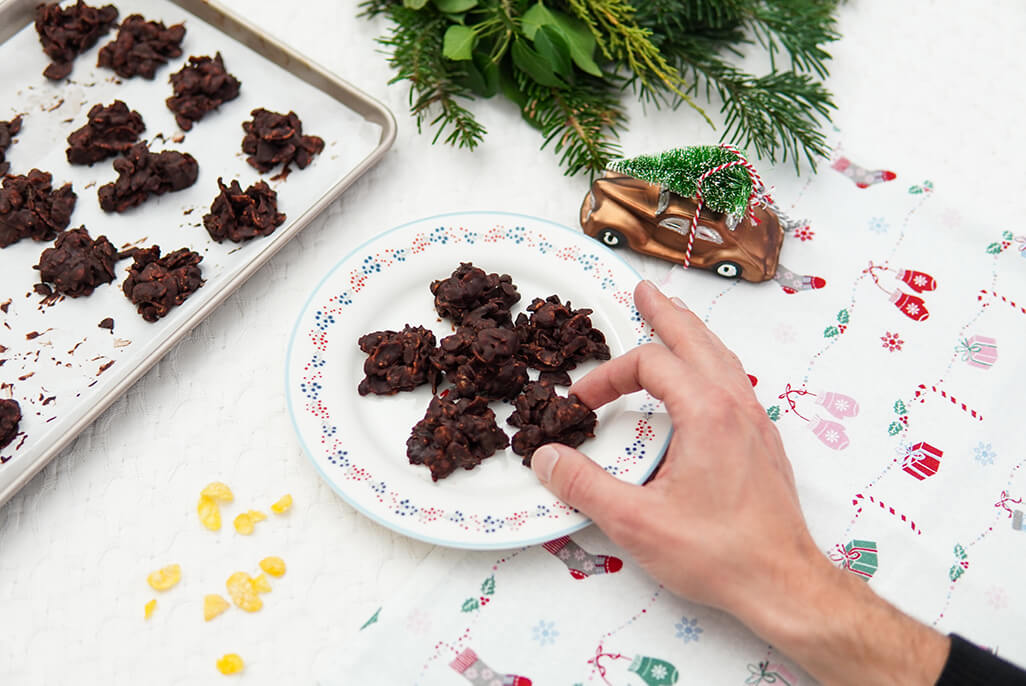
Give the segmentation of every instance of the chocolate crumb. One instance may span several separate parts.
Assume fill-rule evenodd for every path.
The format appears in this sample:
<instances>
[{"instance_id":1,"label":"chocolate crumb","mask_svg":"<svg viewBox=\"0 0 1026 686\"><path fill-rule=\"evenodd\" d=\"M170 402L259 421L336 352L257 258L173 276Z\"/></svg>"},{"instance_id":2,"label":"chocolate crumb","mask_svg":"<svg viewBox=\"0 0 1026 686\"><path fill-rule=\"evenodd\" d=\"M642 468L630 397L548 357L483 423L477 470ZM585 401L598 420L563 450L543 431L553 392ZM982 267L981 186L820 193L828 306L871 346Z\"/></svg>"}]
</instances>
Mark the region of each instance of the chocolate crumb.
<instances>
[{"instance_id":1,"label":"chocolate crumb","mask_svg":"<svg viewBox=\"0 0 1026 686\"><path fill-rule=\"evenodd\" d=\"M53 62L43 71L44 76L52 80L59 80L68 76L72 69L72 62L80 54L91 48L101 36L107 33L114 24L118 16L118 10L111 4L99 8L90 6L80 0L75 4L63 9L56 2L40 4L36 7L35 26L44 51Z\"/></svg>"},{"instance_id":2,"label":"chocolate crumb","mask_svg":"<svg viewBox=\"0 0 1026 686\"><path fill-rule=\"evenodd\" d=\"M20 406L18 402L12 399L0 399L0 449L6 448L13 440L17 436L19 424L22 417Z\"/></svg>"},{"instance_id":3,"label":"chocolate crumb","mask_svg":"<svg viewBox=\"0 0 1026 686\"><path fill-rule=\"evenodd\" d=\"M87 124L70 134L67 139L69 146L65 154L70 164L91 165L96 162L125 153L138 139L145 127L142 117L138 112L130 110L122 100L115 100L109 107L97 103L89 111Z\"/></svg>"},{"instance_id":4,"label":"chocolate crumb","mask_svg":"<svg viewBox=\"0 0 1026 686\"><path fill-rule=\"evenodd\" d=\"M104 235L93 240L86 229L83 227L65 232L58 237L54 247L44 250L35 268L39 270L41 281L54 284L56 292L72 297L89 296L97 286L113 281L115 277L114 268L117 253L114 247Z\"/></svg>"},{"instance_id":5,"label":"chocolate crumb","mask_svg":"<svg viewBox=\"0 0 1026 686\"><path fill-rule=\"evenodd\" d=\"M9 121L0 121L0 176L6 175L10 168L10 164L5 161L6 150L12 145L12 137L19 133L22 125L22 118L19 114Z\"/></svg>"},{"instance_id":6,"label":"chocolate crumb","mask_svg":"<svg viewBox=\"0 0 1026 686\"><path fill-rule=\"evenodd\" d=\"M12 303L12 299L8 298L7 300L0 304L0 311L6 314L8 313L9 307Z\"/></svg>"},{"instance_id":7,"label":"chocolate crumb","mask_svg":"<svg viewBox=\"0 0 1026 686\"><path fill-rule=\"evenodd\" d=\"M496 424L495 415L484 398L463 398L456 400L434 396L431 401L423 419L414 426L407 442L407 456L410 463L416 465L423 464L430 469L432 481L436 481L449 475L458 468L472 469L497 451L509 446L509 438Z\"/></svg>"},{"instance_id":8,"label":"chocolate crumb","mask_svg":"<svg viewBox=\"0 0 1026 686\"><path fill-rule=\"evenodd\" d=\"M33 286L34 291L38 294L43 296L48 297L53 295L53 291L49 286L44 283L38 283Z\"/></svg>"},{"instance_id":9,"label":"chocolate crumb","mask_svg":"<svg viewBox=\"0 0 1026 686\"><path fill-rule=\"evenodd\" d=\"M34 371L18 377L18 381L23 381L28 379L35 375Z\"/></svg>"},{"instance_id":10,"label":"chocolate crumb","mask_svg":"<svg viewBox=\"0 0 1026 686\"><path fill-rule=\"evenodd\" d=\"M253 119L242 124L245 134L242 143L242 150L249 155L247 162L262 173L266 173L282 163L282 174L287 174L290 164L294 162L299 169L305 169L316 155L324 149L324 141L319 137L302 134L302 123L297 115L291 111L286 115L259 108L250 112Z\"/></svg>"},{"instance_id":11,"label":"chocolate crumb","mask_svg":"<svg viewBox=\"0 0 1026 686\"><path fill-rule=\"evenodd\" d=\"M119 176L116 181L101 186L98 190L100 205L104 211L120 213L145 201L151 194L162 195L168 192L181 190L194 184L198 176L198 164L192 156L175 151L150 152L146 143L142 142L132 146L123 157L115 160L113 165Z\"/></svg>"},{"instance_id":12,"label":"chocolate crumb","mask_svg":"<svg viewBox=\"0 0 1026 686\"><path fill-rule=\"evenodd\" d=\"M129 274L123 285L123 291L130 301L137 305L137 311L147 321L154 322L167 315L171 308L181 304L204 283L198 263L204 258L193 251L183 248L161 257L159 245L144 249L138 249L133 256L134 263L129 269Z\"/></svg>"},{"instance_id":13,"label":"chocolate crumb","mask_svg":"<svg viewBox=\"0 0 1026 686\"><path fill-rule=\"evenodd\" d=\"M110 330L112 333L114 328L114 321L112 317L107 317L100 321L98 325L99 328Z\"/></svg>"},{"instance_id":14,"label":"chocolate crumb","mask_svg":"<svg viewBox=\"0 0 1026 686\"><path fill-rule=\"evenodd\" d=\"M157 69L167 63L169 59L181 56L182 52L180 45L186 33L183 23L168 27L162 22L146 20L142 15L134 14L127 17L120 26L116 38L100 49L97 65L114 70L119 75L125 78L130 78L139 75L147 79L153 79Z\"/></svg>"},{"instance_id":15,"label":"chocolate crumb","mask_svg":"<svg viewBox=\"0 0 1026 686\"><path fill-rule=\"evenodd\" d=\"M230 186L225 186L219 177L218 184L220 192L211 205L210 213L203 217L203 223L212 239L220 243L227 239L239 243L250 240L258 236L267 236L285 221L285 215L277 211L277 194L263 180L252 185L243 192L237 180L233 180Z\"/></svg>"},{"instance_id":16,"label":"chocolate crumb","mask_svg":"<svg viewBox=\"0 0 1026 686\"><path fill-rule=\"evenodd\" d=\"M574 393L566 397L559 396L551 385L529 383L514 402L515 412L508 418L507 423L520 429L512 438L512 450L523 457L522 464L530 467L533 452L543 444L557 442L574 448L593 436L597 420L595 413L580 401Z\"/></svg>"},{"instance_id":17,"label":"chocolate crumb","mask_svg":"<svg viewBox=\"0 0 1026 686\"><path fill-rule=\"evenodd\" d=\"M240 83L238 79L226 71L221 54L218 52L213 59L208 56L190 57L187 65L170 77L174 95L166 100L167 107L172 111L179 126L186 131L191 130L194 123L199 121L209 112L218 108L221 104L239 97Z\"/></svg>"},{"instance_id":18,"label":"chocolate crumb","mask_svg":"<svg viewBox=\"0 0 1026 686\"><path fill-rule=\"evenodd\" d=\"M56 400L56 396L51 396L44 398L42 401L42 405L45 406L49 405L52 402Z\"/></svg>"},{"instance_id":19,"label":"chocolate crumb","mask_svg":"<svg viewBox=\"0 0 1026 686\"><path fill-rule=\"evenodd\" d=\"M43 108L48 112L52 112L61 107L65 102L65 98L59 98L53 105L48 108Z\"/></svg>"},{"instance_id":20,"label":"chocolate crumb","mask_svg":"<svg viewBox=\"0 0 1026 686\"><path fill-rule=\"evenodd\" d=\"M51 173L33 169L26 175L9 175L4 177L0 194L0 248L7 247L27 237L37 241L51 241L68 226L77 198L70 183L53 190Z\"/></svg>"},{"instance_id":21,"label":"chocolate crumb","mask_svg":"<svg viewBox=\"0 0 1026 686\"><path fill-rule=\"evenodd\" d=\"M98 376L115 364L115 360L110 360L100 366L98 370L96 375Z\"/></svg>"}]
</instances>

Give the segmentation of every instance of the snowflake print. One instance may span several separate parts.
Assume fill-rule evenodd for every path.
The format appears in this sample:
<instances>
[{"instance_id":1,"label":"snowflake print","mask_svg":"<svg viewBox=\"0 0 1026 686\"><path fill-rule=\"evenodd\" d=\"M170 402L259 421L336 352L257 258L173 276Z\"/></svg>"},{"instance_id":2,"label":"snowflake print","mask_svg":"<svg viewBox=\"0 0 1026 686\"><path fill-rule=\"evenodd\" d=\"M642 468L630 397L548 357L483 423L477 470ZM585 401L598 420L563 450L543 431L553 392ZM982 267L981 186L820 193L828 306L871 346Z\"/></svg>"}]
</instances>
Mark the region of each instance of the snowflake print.
<instances>
[{"instance_id":1,"label":"snowflake print","mask_svg":"<svg viewBox=\"0 0 1026 686\"><path fill-rule=\"evenodd\" d=\"M564 560L564 561L568 560L570 555L569 551L564 548L559 551L558 555L559 559Z\"/></svg>"},{"instance_id":2,"label":"snowflake print","mask_svg":"<svg viewBox=\"0 0 1026 686\"><path fill-rule=\"evenodd\" d=\"M995 609L999 610L1008 607L1008 595L1004 588L992 586L985 592L984 596L988 604Z\"/></svg>"},{"instance_id":3,"label":"snowflake print","mask_svg":"<svg viewBox=\"0 0 1026 686\"><path fill-rule=\"evenodd\" d=\"M804 226L795 230L793 235L801 241L803 242L812 240L815 234L814 233L809 226Z\"/></svg>"},{"instance_id":4,"label":"snowflake print","mask_svg":"<svg viewBox=\"0 0 1026 686\"><path fill-rule=\"evenodd\" d=\"M899 337L900 333L892 333L888 331L881 338L883 348L891 352L901 351L904 341Z\"/></svg>"},{"instance_id":5,"label":"snowflake print","mask_svg":"<svg viewBox=\"0 0 1026 686\"><path fill-rule=\"evenodd\" d=\"M919 314L920 308L915 302L910 302L905 305L905 310L908 314L913 316Z\"/></svg>"},{"instance_id":6,"label":"snowflake print","mask_svg":"<svg viewBox=\"0 0 1026 686\"><path fill-rule=\"evenodd\" d=\"M667 668L663 665L655 665L649 670L649 674L656 680L664 680L668 677L668 672Z\"/></svg>"},{"instance_id":7,"label":"snowflake print","mask_svg":"<svg viewBox=\"0 0 1026 686\"><path fill-rule=\"evenodd\" d=\"M417 608L410 613L407 618L407 630L414 634L421 635L427 634L430 629L431 623L430 617L423 609Z\"/></svg>"},{"instance_id":8,"label":"snowflake print","mask_svg":"<svg viewBox=\"0 0 1026 686\"><path fill-rule=\"evenodd\" d=\"M888 223L881 217L874 217L869 220L868 228L872 233L882 234L887 232L889 228Z\"/></svg>"},{"instance_id":9,"label":"snowflake print","mask_svg":"<svg viewBox=\"0 0 1026 686\"><path fill-rule=\"evenodd\" d=\"M849 400L842 398L838 398L832 403L835 409L842 413L846 412L849 408L851 406L851 402Z\"/></svg>"},{"instance_id":10,"label":"snowflake print","mask_svg":"<svg viewBox=\"0 0 1026 686\"><path fill-rule=\"evenodd\" d=\"M685 644L692 642L698 642L704 630L698 626L698 619L696 618L689 620L686 616L682 616L680 622L675 623L676 633L676 637L683 640Z\"/></svg>"},{"instance_id":11,"label":"snowflake print","mask_svg":"<svg viewBox=\"0 0 1026 686\"><path fill-rule=\"evenodd\" d=\"M786 323L778 323L774 328L772 332L774 336L779 343L786 344L792 343L796 341L796 332L793 325Z\"/></svg>"},{"instance_id":12,"label":"snowflake print","mask_svg":"<svg viewBox=\"0 0 1026 686\"><path fill-rule=\"evenodd\" d=\"M830 429L825 431L823 437L827 442L832 444L837 443L840 437L839 433L836 430Z\"/></svg>"},{"instance_id":13,"label":"snowflake print","mask_svg":"<svg viewBox=\"0 0 1026 686\"><path fill-rule=\"evenodd\" d=\"M555 628L555 623L541 620L536 626L532 627L532 638L541 646L552 645L559 636L559 632Z\"/></svg>"},{"instance_id":14,"label":"snowflake print","mask_svg":"<svg viewBox=\"0 0 1026 686\"><path fill-rule=\"evenodd\" d=\"M974 459L982 465L989 465L993 464L996 457L996 452L994 452L991 443L983 443L981 440L974 449Z\"/></svg>"},{"instance_id":15,"label":"snowflake print","mask_svg":"<svg viewBox=\"0 0 1026 686\"><path fill-rule=\"evenodd\" d=\"M582 549L578 549L574 554L575 560L579 561L583 560L587 557L587 553Z\"/></svg>"}]
</instances>

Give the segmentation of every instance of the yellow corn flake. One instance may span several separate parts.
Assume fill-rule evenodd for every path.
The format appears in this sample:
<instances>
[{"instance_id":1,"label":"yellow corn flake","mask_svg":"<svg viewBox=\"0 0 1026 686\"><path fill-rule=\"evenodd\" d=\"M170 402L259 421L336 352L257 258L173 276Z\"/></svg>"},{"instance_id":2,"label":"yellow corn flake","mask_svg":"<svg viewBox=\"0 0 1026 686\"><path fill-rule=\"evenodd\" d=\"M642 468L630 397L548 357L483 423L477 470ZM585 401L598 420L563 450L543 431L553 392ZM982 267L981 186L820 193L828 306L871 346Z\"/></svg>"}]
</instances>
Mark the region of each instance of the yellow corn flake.
<instances>
[{"instance_id":1,"label":"yellow corn flake","mask_svg":"<svg viewBox=\"0 0 1026 686\"><path fill-rule=\"evenodd\" d=\"M237 532L242 535L249 535L253 533L254 529L254 522L249 513L242 513L234 518L234 526Z\"/></svg>"},{"instance_id":2,"label":"yellow corn flake","mask_svg":"<svg viewBox=\"0 0 1026 686\"><path fill-rule=\"evenodd\" d=\"M290 493L283 496L276 502L270 506L271 511L276 514L282 514L291 508L294 500Z\"/></svg>"},{"instance_id":3,"label":"yellow corn flake","mask_svg":"<svg viewBox=\"0 0 1026 686\"><path fill-rule=\"evenodd\" d=\"M255 510L249 510L247 513L251 519L255 522L263 521L267 519L267 516L263 512Z\"/></svg>"},{"instance_id":4,"label":"yellow corn flake","mask_svg":"<svg viewBox=\"0 0 1026 686\"><path fill-rule=\"evenodd\" d=\"M151 618L156 608L157 601L155 598L150 600L145 604L144 609L144 619L147 620Z\"/></svg>"},{"instance_id":5,"label":"yellow corn flake","mask_svg":"<svg viewBox=\"0 0 1026 686\"><path fill-rule=\"evenodd\" d=\"M222 482L210 482L201 492L201 496L209 497L215 500L227 503L233 502L234 496L230 488Z\"/></svg>"},{"instance_id":6,"label":"yellow corn flake","mask_svg":"<svg viewBox=\"0 0 1026 686\"><path fill-rule=\"evenodd\" d=\"M207 594L204 599L204 618L206 622L218 616L231 606L224 598L217 594Z\"/></svg>"},{"instance_id":7,"label":"yellow corn flake","mask_svg":"<svg viewBox=\"0 0 1026 686\"><path fill-rule=\"evenodd\" d=\"M197 511L201 522L208 530L217 531L221 528L221 517L219 505L212 497L205 495L201 495L197 507Z\"/></svg>"},{"instance_id":8,"label":"yellow corn flake","mask_svg":"<svg viewBox=\"0 0 1026 686\"><path fill-rule=\"evenodd\" d=\"M266 575L265 574L261 574L253 579L253 588L259 593L266 593L272 590Z\"/></svg>"},{"instance_id":9,"label":"yellow corn flake","mask_svg":"<svg viewBox=\"0 0 1026 686\"><path fill-rule=\"evenodd\" d=\"M216 661L216 667L223 675L231 675L241 672L244 668L244 663L242 659L238 654L231 653L226 654Z\"/></svg>"},{"instance_id":10,"label":"yellow corn flake","mask_svg":"<svg viewBox=\"0 0 1026 686\"><path fill-rule=\"evenodd\" d=\"M181 569L179 564L171 564L148 575L147 580L149 584L154 590L161 591L165 591L176 585L181 580Z\"/></svg>"},{"instance_id":11,"label":"yellow corn flake","mask_svg":"<svg viewBox=\"0 0 1026 686\"><path fill-rule=\"evenodd\" d=\"M236 606L248 612L255 612L261 609L263 604L254 585L254 581L246 572L236 572L230 576L226 582L226 587L233 602Z\"/></svg>"},{"instance_id":12,"label":"yellow corn flake","mask_svg":"<svg viewBox=\"0 0 1026 686\"><path fill-rule=\"evenodd\" d=\"M280 557L274 556L270 556L260 561L259 566L265 572L275 577L280 577L285 573L286 569L285 563Z\"/></svg>"}]
</instances>

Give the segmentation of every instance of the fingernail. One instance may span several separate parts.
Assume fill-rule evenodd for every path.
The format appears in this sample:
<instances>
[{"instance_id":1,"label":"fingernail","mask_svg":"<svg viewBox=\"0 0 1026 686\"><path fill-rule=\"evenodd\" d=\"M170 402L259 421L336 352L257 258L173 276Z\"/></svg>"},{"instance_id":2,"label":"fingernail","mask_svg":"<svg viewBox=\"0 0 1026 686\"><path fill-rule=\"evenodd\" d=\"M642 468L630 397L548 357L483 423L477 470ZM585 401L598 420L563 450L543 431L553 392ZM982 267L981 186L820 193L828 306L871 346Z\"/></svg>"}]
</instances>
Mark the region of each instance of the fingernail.
<instances>
[{"instance_id":1,"label":"fingernail","mask_svg":"<svg viewBox=\"0 0 1026 686\"><path fill-rule=\"evenodd\" d=\"M646 288L654 291L659 293L659 288L651 281L646 279L641 282L640 285Z\"/></svg>"},{"instance_id":2,"label":"fingernail","mask_svg":"<svg viewBox=\"0 0 1026 686\"><path fill-rule=\"evenodd\" d=\"M553 469L560 456L558 451L552 446L546 445L537 449L532 456L531 465L533 470L541 482L546 483L550 481Z\"/></svg>"},{"instance_id":3,"label":"fingernail","mask_svg":"<svg viewBox=\"0 0 1026 686\"><path fill-rule=\"evenodd\" d=\"M686 311L689 309L683 301L678 297L674 296L670 298L670 302L680 309Z\"/></svg>"}]
</instances>

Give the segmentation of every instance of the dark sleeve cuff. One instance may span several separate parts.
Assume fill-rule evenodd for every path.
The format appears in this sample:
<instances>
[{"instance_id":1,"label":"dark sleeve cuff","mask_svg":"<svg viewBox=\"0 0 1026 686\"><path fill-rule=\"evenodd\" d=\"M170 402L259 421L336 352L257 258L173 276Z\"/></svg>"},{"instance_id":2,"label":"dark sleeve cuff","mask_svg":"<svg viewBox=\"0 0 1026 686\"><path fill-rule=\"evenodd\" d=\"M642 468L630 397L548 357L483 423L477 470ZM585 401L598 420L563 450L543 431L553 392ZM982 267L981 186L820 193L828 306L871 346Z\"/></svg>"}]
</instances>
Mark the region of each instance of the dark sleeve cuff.
<instances>
[{"instance_id":1,"label":"dark sleeve cuff","mask_svg":"<svg viewBox=\"0 0 1026 686\"><path fill-rule=\"evenodd\" d=\"M1026 672L1006 661L978 647L956 634L950 634L951 646L949 655L936 686L1026 686Z\"/></svg>"}]
</instances>

